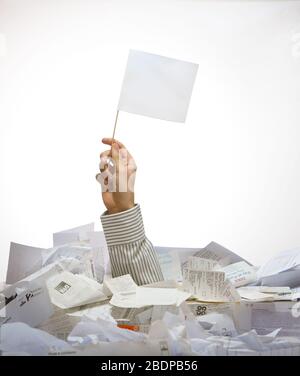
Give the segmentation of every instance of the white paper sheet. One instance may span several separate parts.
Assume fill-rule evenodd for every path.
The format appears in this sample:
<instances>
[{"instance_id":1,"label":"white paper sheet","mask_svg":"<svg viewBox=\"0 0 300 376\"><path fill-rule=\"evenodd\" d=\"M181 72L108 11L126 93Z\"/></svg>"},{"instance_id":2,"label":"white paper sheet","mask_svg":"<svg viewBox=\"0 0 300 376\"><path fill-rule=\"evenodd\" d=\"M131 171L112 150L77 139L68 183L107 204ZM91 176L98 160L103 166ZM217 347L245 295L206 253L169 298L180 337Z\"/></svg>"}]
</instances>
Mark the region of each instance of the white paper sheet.
<instances>
[{"instance_id":1,"label":"white paper sheet","mask_svg":"<svg viewBox=\"0 0 300 376\"><path fill-rule=\"evenodd\" d=\"M204 248L195 253L194 256L205 258L217 261L221 266L227 266L227 265L241 261L246 261L250 266L251 264L238 255L222 246L215 242L211 242Z\"/></svg>"},{"instance_id":2,"label":"white paper sheet","mask_svg":"<svg viewBox=\"0 0 300 376\"><path fill-rule=\"evenodd\" d=\"M9 260L8 265L6 281L7 284L13 284L17 282L31 274L39 270L42 266L42 253L46 249L33 247L15 243L11 243L10 248Z\"/></svg>"},{"instance_id":3,"label":"white paper sheet","mask_svg":"<svg viewBox=\"0 0 300 376\"><path fill-rule=\"evenodd\" d=\"M168 356L169 352L168 343L165 341L149 341L145 342L126 342L126 346L124 342L105 342L84 346L85 347L78 346L75 353L69 355L74 356L100 356L98 355L111 357L114 356L132 356L133 353L136 356ZM128 363L126 366L130 373L131 367ZM114 367L118 367L114 363ZM112 369L117 371L117 368Z\"/></svg>"},{"instance_id":4,"label":"white paper sheet","mask_svg":"<svg viewBox=\"0 0 300 376\"><path fill-rule=\"evenodd\" d=\"M294 336L300 338L300 318L293 315L294 302L266 302L264 303L249 303L251 316L250 315L251 323L251 328L255 329L257 332L262 333L273 330L277 328L281 328L280 335L289 336Z\"/></svg>"},{"instance_id":5,"label":"white paper sheet","mask_svg":"<svg viewBox=\"0 0 300 376\"><path fill-rule=\"evenodd\" d=\"M82 244L73 243L70 245L65 245L53 248L42 253L43 259L43 266L51 264L55 262L59 262L65 269L75 274L82 274L89 278L93 279L100 283L102 283L104 275L104 267L103 256L100 250L94 249L88 244L80 243Z\"/></svg>"},{"instance_id":6,"label":"white paper sheet","mask_svg":"<svg viewBox=\"0 0 300 376\"><path fill-rule=\"evenodd\" d=\"M89 239L89 233L94 232L94 223L88 223L90 224L83 225L75 228L69 229L59 232L53 234L53 247L57 247L58 246L75 242L84 241Z\"/></svg>"},{"instance_id":7,"label":"white paper sheet","mask_svg":"<svg viewBox=\"0 0 300 376\"><path fill-rule=\"evenodd\" d=\"M100 319L96 321L87 318L83 318L73 329L68 338L69 341L83 343L87 344L92 343L97 343L101 341L116 342L122 342L126 341L137 342L143 342L146 338L145 334L124 329L119 328L116 324Z\"/></svg>"},{"instance_id":8,"label":"white paper sheet","mask_svg":"<svg viewBox=\"0 0 300 376\"><path fill-rule=\"evenodd\" d=\"M64 267L67 270L75 274L83 274L90 278L95 278L93 258L94 256L93 252L91 248L88 244L82 244L72 243L74 244L59 246L42 252L43 266L49 265L56 262L60 262Z\"/></svg>"},{"instance_id":9,"label":"white paper sheet","mask_svg":"<svg viewBox=\"0 0 300 376\"><path fill-rule=\"evenodd\" d=\"M237 331L233 320L232 317L225 313L218 313L215 312L211 313L206 314L208 315L199 316L196 320L205 326L204 324L210 324L209 331L212 334L222 336L228 336L232 337L237 335Z\"/></svg>"},{"instance_id":10,"label":"white paper sheet","mask_svg":"<svg viewBox=\"0 0 300 376\"><path fill-rule=\"evenodd\" d=\"M136 292L128 292L130 293L125 292L121 292L121 293L114 294L111 299L110 302L111 305L122 308L136 308L141 307L138 303L136 297L137 299L137 295Z\"/></svg>"},{"instance_id":11,"label":"white paper sheet","mask_svg":"<svg viewBox=\"0 0 300 376\"><path fill-rule=\"evenodd\" d=\"M176 306L178 306L182 305L182 303L186 302L192 295L191 293L180 289L178 289L177 292L177 297Z\"/></svg>"},{"instance_id":12,"label":"white paper sheet","mask_svg":"<svg viewBox=\"0 0 300 376\"><path fill-rule=\"evenodd\" d=\"M232 284L229 280L225 279L225 281L221 289L221 294L222 300L220 301L227 302L238 302L242 299L241 298L237 290Z\"/></svg>"},{"instance_id":13,"label":"white paper sheet","mask_svg":"<svg viewBox=\"0 0 300 376\"><path fill-rule=\"evenodd\" d=\"M261 293L279 294L288 294L292 293L292 290L288 287L282 287L264 286L258 286L258 291L263 292Z\"/></svg>"},{"instance_id":14,"label":"white paper sheet","mask_svg":"<svg viewBox=\"0 0 300 376\"><path fill-rule=\"evenodd\" d=\"M297 269L292 269L285 271L272 275L260 278L257 283L258 285L275 286L289 286L290 288L294 288L299 286L300 284L300 269L295 268Z\"/></svg>"},{"instance_id":15,"label":"white paper sheet","mask_svg":"<svg viewBox=\"0 0 300 376\"><path fill-rule=\"evenodd\" d=\"M9 285L5 283L1 282L0 283L0 293L8 287L9 287Z\"/></svg>"},{"instance_id":16,"label":"white paper sheet","mask_svg":"<svg viewBox=\"0 0 300 376\"><path fill-rule=\"evenodd\" d=\"M108 300L107 302L103 302L103 304L98 304L88 308L82 310L83 315L89 319L97 321L99 319L100 319L116 324L116 320L111 316L111 311L112 307L108 304Z\"/></svg>"},{"instance_id":17,"label":"white paper sheet","mask_svg":"<svg viewBox=\"0 0 300 376\"><path fill-rule=\"evenodd\" d=\"M168 247L154 246L157 253L159 262L162 270L163 274L165 280L173 280L178 282L182 282L182 270L187 264L188 257L195 255L199 255L198 254L203 248L186 248L172 247Z\"/></svg>"},{"instance_id":18,"label":"white paper sheet","mask_svg":"<svg viewBox=\"0 0 300 376\"><path fill-rule=\"evenodd\" d=\"M300 247L295 249L289 250L281 252L277 255L269 260L267 263L260 267L257 273L259 278L270 276L276 274L295 268L295 267L300 266ZM300 286L300 279L299 284Z\"/></svg>"},{"instance_id":19,"label":"white paper sheet","mask_svg":"<svg viewBox=\"0 0 300 376\"><path fill-rule=\"evenodd\" d=\"M160 264L164 279L169 280L182 281L181 261L180 260L179 253L178 249L176 249L165 247L155 247L156 252L158 257L159 264Z\"/></svg>"},{"instance_id":20,"label":"white paper sheet","mask_svg":"<svg viewBox=\"0 0 300 376\"><path fill-rule=\"evenodd\" d=\"M238 290L239 295L244 299L246 299L252 301L258 301L256 302L262 301L260 302L269 301L273 301L275 297L274 294L263 293L254 288L248 287L242 287L238 288Z\"/></svg>"},{"instance_id":21,"label":"white paper sheet","mask_svg":"<svg viewBox=\"0 0 300 376\"><path fill-rule=\"evenodd\" d=\"M249 291L254 293L256 292L263 293L268 295L272 295L274 301L285 301L283 300L289 301L296 300L297 297L289 287L280 287L260 286L244 286L244 288L240 290L242 295L244 291L245 293L249 292ZM263 298L263 295L260 296ZM269 300L271 299L266 299Z\"/></svg>"},{"instance_id":22,"label":"white paper sheet","mask_svg":"<svg viewBox=\"0 0 300 376\"><path fill-rule=\"evenodd\" d=\"M291 289L291 290L293 296L293 300L299 300L300 298L300 287L296 288Z\"/></svg>"},{"instance_id":23,"label":"white paper sheet","mask_svg":"<svg viewBox=\"0 0 300 376\"><path fill-rule=\"evenodd\" d=\"M199 300L208 301L220 301L221 297L221 291L225 281L225 272L209 271L197 271L186 269L184 271L184 288L191 292L193 296L197 297Z\"/></svg>"},{"instance_id":24,"label":"white paper sheet","mask_svg":"<svg viewBox=\"0 0 300 376\"><path fill-rule=\"evenodd\" d=\"M197 320L186 320L185 323L186 334L188 339L197 338L207 338L209 335L202 327Z\"/></svg>"},{"instance_id":25,"label":"white paper sheet","mask_svg":"<svg viewBox=\"0 0 300 376\"><path fill-rule=\"evenodd\" d=\"M143 285L143 287L160 288L180 288L181 284L182 283L177 283L176 281L172 280L164 280L160 281L145 285Z\"/></svg>"},{"instance_id":26,"label":"white paper sheet","mask_svg":"<svg viewBox=\"0 0 300 376\"><path fill-rule=\"evenodd\" d=\"M8 304L1 308L0 313L0 325L2 324L16 322L22 322L34 327L40 324L49 318L53 313L53 306L51 302L45 282L41 280L35 280L33 281L29 281L19 282L3 291L3 293L9 300Z\"/></svg>"},{"instance_id":27,"label":"white paper sheet","mask_svg":"<svg viewBox=\"0 0 300 376\"><path fill-rule=\"evenodd\" d=\"M75 325L81 320L81 316L70 315L64 310L60 309L56 307L56 308L53 314L47 321L43 321L37 328L46 332L60 339L65 341Z\"/></svg>"},{"instance_id":28,"label":"white paper sheet","mask_svg":"<svg viewBox=\"0 0 300 376\"><path fill-rule=\"evenodd\" d=\"M166 312L173 313L171 314L178 315L180 311L180 308L177 306L173 305L169 306L163 305L156 305L158 306L153 306L151 316L151 320L150 320L152 323L158 320L162 320Z\"/></svg>"},{"instance_id":29,"label":"white paper sheet","mask_svg":"<svg viewBox=\"0 0 300 376\"><path fill-rule=\"evenodd\" d=\"M35 280L46 282L48 278L49 278L60 273L64 271L64 267L59 263L55 263L43 267L39 270L28 276L21 281L27 281L37 281ZM11 287L14 286L13 284ZM18 283L15 284L18 285Z\"/></svg>"},{"instance_id":30,"label":"white paper sheet","mask_svg":"<svg viewBox=\"0 0 300 376\"><path fill-rule=\"evenodd\" d=\"M134 50L130 50L122 88L119 101L118 109L123 111L175 122L185 122L193 87L199 65L162 56Z\"/></svg>"},{"instance_id":31,"label":"white paper sheet","mask_svg":"<svg viewBox=\"0 0 300 376\"><path fill-rule=\"evenodd\" d=\"M49 351L62 352L60 351L68 352L72 350L71 346L65 342L45 332L31 327L22 323L13 323L11 324L6 324L1 326L0 335L0 348L4 353L14 353L18 352L29 355L44 356L48 355Z\"/></svg>"},{"instance_id":32,"label":"white paper sheet","mask_svg":"<svg viewBox=\"0 0 300 376\"><path fill-rule=\"evenodd\" d=\"M53 303L58 307L65 309L91 303L96 302L107 300L107 297L104 295L102 285L93 280L88 278L83 275L75 275L67 271L63 271L63 272L48 279L47 284L50 296Z\"/></svg>"},{"instance_id":33,"label":"white paper sheet","mask_svg":"<svg viewBox=\"0 0 300 376\"><path fill-rule=\"evenodd\" d=\"M161 288L157 289L153 288L149 288L139 287L137 290L137 301L140 306L155 305L170 305L177 304L178 295L177 294L177 289Z\"/></svg>"},{"instance_id":34,"label":"white paper sheet","mask_svg":"<svg viewBox=\"0 0 300 376\"><path fill-rule=\"evenodd\" d=\"M105 279L104 284L104 289L107 289L109 294L111 295L122 292L136 292L137 286L130 275L128 274L129 275L124 275L119 277L113 278Z\"/></svg>"},{"instance_id":35,"label":"white paper sheet","mask_svg":"<svg viewBox=\"0 0 300 376\"><path fill-rule=\"evenodd\" d=\"M136 308L155 305L180 305L184 301L189 298L191 294L185 291L173 288L160 288L142 287L138 286L135 291L126 291L115 293L109 303L117 307L128 308Z\"/></svg>"},{"instance_id":36,"label":"white paper sheet","mask_svg":"<svg viewBox=\"0 0 300 376\"><path fill-rule=\"evenodd\" d=\"M105 271L108 270L109 262L109 256L106 241L103 232L95 232L93 222L76 228L60 232L53 235L54 248L43 252L43 265L65 258L63 262L67 270L76 273L74 274L83 273L88 277L94 279L101 284L103 281Z\"/></svg>"},{"instance_id":37,"label":"white paper sheet","mask_svg":"<svg viewBox=\"0 0 300 376\"><path fill-rule=\"evenodd\" d=\"M137 313L131 318L127 321L133 321L138 324L140 324L149 325L151 321L153 313L153 308L155 308L151 306L149 309L149 307L145 307L141 312Z\"/></svg>"},{"instance_id":38,"label":"white paper sheet","mask_svg":"<svg viewBox=\"0 0 300 376\"><path fill-rule=\"evenodd\" d=\"M234 285L232 286L238 287L246 285L253 282L257 279L256 273L256 269L252 266L243 261L242 261L226 266L221 269L225 274L226 279L227 279Z\"/></svg>"},{"instance_id":39,"label":"white paper sheet","mask_svg":"<svg viewBox=\"0 0 300 376\"><path fill-rule=\"evenodd\" d=\"M109 253L105 237L103 231L97 231L89 233L90 244L93 251L93 266L95 277L94 277L99 283L103 283L104 275L106 274L110 274L110 264Z\"/></svg>"},{"instance_id":40,"label":"white paper sheet","mask_svg":"<svg viewBox=\"0 0 300 376\"><path fill-rule=\"evenodd\" d=\"M193 270L210 271L215 270L220 267L217 261L212 260L204 258L192 256L191 255L188 259L187 266L188 269Z\"/></svg>"}]
</instances>

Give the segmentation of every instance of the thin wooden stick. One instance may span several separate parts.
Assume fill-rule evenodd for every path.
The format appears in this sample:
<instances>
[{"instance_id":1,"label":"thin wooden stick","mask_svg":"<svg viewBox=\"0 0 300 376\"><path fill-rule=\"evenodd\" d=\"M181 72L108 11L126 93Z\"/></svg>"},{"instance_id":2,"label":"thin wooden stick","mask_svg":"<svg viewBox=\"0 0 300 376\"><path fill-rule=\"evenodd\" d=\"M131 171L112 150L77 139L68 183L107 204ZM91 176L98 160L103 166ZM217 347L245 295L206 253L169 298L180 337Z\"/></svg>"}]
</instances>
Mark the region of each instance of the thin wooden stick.
<instances>
[{"instance_id":1,"label":"thin wooden stick","mask_svg":"<svg viewBox=\"0 0 300 376\"><path fill-rule=\"evenodd\" d=\"M117 110L115 121L113 133L112 140L114 141L115 134L116 130L117 122L118 120L119 110Z\"/></svg>"}]
</instances>

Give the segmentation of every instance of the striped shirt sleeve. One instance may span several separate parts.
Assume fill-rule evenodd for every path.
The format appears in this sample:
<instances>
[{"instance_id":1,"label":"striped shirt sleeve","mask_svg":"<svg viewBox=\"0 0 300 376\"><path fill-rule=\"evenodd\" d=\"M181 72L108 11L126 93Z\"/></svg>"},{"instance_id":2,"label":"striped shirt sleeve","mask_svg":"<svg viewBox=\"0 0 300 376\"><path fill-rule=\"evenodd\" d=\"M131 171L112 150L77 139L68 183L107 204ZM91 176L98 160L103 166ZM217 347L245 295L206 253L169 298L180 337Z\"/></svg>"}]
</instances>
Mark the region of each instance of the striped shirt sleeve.
<instances>
[{"instance_id":1,"label":"striped shirt sleeve","mask_svg":"<svg viewBox=\"0 0 300 376\"><path fill-rule=\"evenodd\" d=\"M163 277L156 253L151 242L146 238L141 211L139 205L135 205L134 207L126 211L109 215L105 212L101 217L101 221L109 252L111 265L112 276L116 277L127 274L131 275L135 282L139 285L147 284L157 282L163 280Z\"/></svg>"}]
</instances>

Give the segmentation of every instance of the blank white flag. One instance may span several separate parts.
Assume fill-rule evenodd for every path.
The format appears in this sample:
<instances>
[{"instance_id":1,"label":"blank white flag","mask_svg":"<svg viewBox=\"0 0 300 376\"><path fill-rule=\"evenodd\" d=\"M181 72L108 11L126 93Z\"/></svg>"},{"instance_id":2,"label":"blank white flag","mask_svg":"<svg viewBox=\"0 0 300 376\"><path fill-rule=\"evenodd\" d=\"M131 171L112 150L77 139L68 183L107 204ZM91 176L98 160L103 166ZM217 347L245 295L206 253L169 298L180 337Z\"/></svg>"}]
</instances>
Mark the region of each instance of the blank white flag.
<instances>
[{"instance_id":1,"label":"blank white flag","mask_svg":"<svg viewBox=\"0 0 300 376\"><path fill-rule=\"evenodd\" d=\"M124 79L119 102L118 109L123 111L175 122L185 122L192 91L198 68L197 64L191 63L144 52L140 51L130 50Z\"/></svg>"}]
</instances>

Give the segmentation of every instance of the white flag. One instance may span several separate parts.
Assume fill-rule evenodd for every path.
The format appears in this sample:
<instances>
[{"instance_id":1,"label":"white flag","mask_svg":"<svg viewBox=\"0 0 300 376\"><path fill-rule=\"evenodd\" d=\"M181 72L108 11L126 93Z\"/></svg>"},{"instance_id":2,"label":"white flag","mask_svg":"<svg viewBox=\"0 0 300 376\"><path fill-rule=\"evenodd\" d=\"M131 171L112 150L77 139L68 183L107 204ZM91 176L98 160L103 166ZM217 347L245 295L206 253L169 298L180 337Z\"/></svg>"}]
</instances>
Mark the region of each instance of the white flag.
<instances>
[{"instance_id":1,"label":"white flag","mask_svg":"<svg viewBox=\"0 0 300 376\"><path fill-rule=\"evenodd\" d=\"M192 91L198 68L197 64L191 63L144 52L140 51L130 50L124 79L119 102L118 110L175 122L185 122Z\"/></svg>"}]
</instances>

